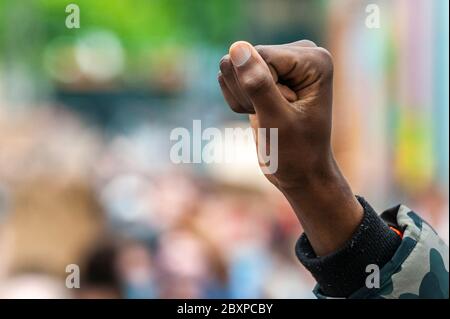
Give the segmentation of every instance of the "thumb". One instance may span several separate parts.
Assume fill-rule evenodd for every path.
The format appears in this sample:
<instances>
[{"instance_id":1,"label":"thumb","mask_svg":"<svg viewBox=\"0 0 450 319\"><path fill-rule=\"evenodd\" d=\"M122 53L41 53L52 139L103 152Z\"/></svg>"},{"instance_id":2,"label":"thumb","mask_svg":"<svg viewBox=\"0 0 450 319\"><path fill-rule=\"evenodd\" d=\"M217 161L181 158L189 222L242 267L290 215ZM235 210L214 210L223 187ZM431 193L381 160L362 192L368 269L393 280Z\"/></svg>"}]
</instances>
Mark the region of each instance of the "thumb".
<instances>
[{"instance_id":1,"label":"thumb","mask_svg":"<svg viewBox=\"0 0 450 319\"><path fill-rule=\"evenodd\" d=\"M286 106L287 101L280 92L273 78L269 67L256 50L250 43L242 41L234 43L230 48L230 57L235 70L236 76L241 88L253 103L254 107L257 112L272 113L278 112Z\"/></svg>"}]
</instances>

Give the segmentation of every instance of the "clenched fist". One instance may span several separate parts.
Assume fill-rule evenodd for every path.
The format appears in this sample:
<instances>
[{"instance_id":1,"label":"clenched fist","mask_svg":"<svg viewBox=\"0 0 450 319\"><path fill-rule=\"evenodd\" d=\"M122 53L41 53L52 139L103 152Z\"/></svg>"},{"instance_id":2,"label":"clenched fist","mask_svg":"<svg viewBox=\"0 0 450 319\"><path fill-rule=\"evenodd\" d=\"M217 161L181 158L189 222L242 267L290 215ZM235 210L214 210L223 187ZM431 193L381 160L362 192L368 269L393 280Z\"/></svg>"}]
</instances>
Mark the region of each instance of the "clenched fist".
<instances>
[{"instance_id":1,"label":"clenched fist","mask_svg":"<svg viewBox=\"0 0 450 319\"><path fill-rule=\"evenodd\" d=\"M332 152L330 140L331 133L333 64L331 56L325 49L318 47L311 41L303 40L289 44L253 46L246 42L241 41L233 44L228 55L224 56L220 63L220 73L218 78L224 97L234 112L250 114L250 121L253 128L278 128L278 171L265 175L289 200L301 222L317 254L327 254L338 248L350 237L362 219L362 210L336 163Z\"/></svg>"},{"instance_id":2,"label":"clenched fist","mask_svg":"<svg viewBox=\"0 0 450 319\"><path fill-rule=\"evenodd\" d=\"M253 47L245 42L237 42L230 48L230 54L224 57L220 64L221 73L219 80L225 99L233 110L240 113L251 113L250 120L253 128L278 128L278 170L273 174L265 176L280 189L287 189L301 186L312 178L320 177L328 173L328 167L331 163L330 135L331 131L332 79L333 66L330 54L324 48L318 48L313 42L304 40L290 44Z\"/></svg>"}]
</instances>

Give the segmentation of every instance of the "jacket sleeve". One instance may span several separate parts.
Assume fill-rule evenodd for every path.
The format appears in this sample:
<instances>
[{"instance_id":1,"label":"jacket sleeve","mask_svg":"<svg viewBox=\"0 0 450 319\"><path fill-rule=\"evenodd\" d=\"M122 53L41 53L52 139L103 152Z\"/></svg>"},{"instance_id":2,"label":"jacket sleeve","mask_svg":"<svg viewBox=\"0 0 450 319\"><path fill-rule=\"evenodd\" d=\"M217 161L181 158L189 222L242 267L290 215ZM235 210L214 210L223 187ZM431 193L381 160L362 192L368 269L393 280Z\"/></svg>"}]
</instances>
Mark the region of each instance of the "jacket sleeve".
<instances>
[{"instance_id":1,"label":"jacket sleeve","mask_svg":"<svg viewBox=\"0 0 450 319\"><path fill-rule=\"evenodd\" d=\"M305 234L301 236L296 245L296 255L302 263L312 274L318 282L313 291L318 298L337 298L366 299L370 298L387 299L449 298L448 287L449 283L448 268L448 247L429 224L408 208L402 205L391 208L379 216L375 212L363 198L357 197L364 209L363 221L351 239L339 250L328 256L316 256Z\"/></svg>"}]
</instances>

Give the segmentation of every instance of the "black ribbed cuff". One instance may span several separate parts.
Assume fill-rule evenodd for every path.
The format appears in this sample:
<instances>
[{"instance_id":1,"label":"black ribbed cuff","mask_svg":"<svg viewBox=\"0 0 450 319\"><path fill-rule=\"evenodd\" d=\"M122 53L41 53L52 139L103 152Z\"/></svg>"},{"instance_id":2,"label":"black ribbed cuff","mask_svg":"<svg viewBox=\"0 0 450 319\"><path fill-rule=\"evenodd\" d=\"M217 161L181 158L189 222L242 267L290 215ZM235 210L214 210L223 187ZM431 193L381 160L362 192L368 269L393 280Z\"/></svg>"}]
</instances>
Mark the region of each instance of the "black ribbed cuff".
<instances>
[{"instance_id":1,"label":"black ribbed cuff","mask_svg":"<svg viewBox=\"0 0 450 319\"><path fill-rule=\"evenodd\" d=\"M363 220L351 239L340 249L332 254L325 256L317 257L306 235L304 233L297 242L295 249L296 254L301 263L310 271L316 280L320 288L320 292L331 297L347 297L365 285L366 277L370 274L366 273L367 264L376 264L380 269L391 259L401 242L401 238L390 229L385 222L381 219L370 205L361 197L356 197L364 210Z\"/></svg>"}]
</instances>

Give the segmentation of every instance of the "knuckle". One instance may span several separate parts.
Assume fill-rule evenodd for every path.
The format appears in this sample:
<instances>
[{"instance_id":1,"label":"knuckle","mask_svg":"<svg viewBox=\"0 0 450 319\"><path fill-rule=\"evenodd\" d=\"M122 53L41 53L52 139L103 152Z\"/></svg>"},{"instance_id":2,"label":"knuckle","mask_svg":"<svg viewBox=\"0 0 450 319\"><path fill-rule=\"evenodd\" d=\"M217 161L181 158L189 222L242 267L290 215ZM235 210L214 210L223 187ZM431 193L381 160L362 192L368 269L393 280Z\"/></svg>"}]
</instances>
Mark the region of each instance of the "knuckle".
<instances>
[{"instance_id":1,"label":"knuckle","mask_svg":"<svg viewBox=\"0 0 450 319\"><path fill-rule=\"evenodd\" d=\"M223 56L219 63L219 67L222 73L225 74L229 73L230 65L230 58L228 54L224 56Z\"/></svg>"},{"instance_id":2,"label":"knuckle","mask_svg":"<svg viewBox=\"0 0 450 319\"><path fill-rule=\"evenodd\" d=\"M333 68L334 70L333 63L333 58L330 52L327 50L321 47L320 47L315 50L316 59L317 59L318 66L325 77L330 76L333 74Z\"/></svg>"},{"instance_id":3,"label":"knuckle","mask_svg":"<svg viewBox=\"0 0 450 319\"><path fill-rule=\"evenodd\" d=\"M229 54L224 55L221 59L220 62L221 63L224 61L228 61L230 58Z\"/></svg>"},{"instance_id":4,"label":"knuckle","mask_svg":"<svg viewBox=\"0 0 450 319\"><path fill-rule=\"evenodd\" d=\"M253 47L255 48L255 50L259 52L264 50L264 46L262 45L257 45Z\"/></svg>"},{"instance_id":5,"label":"knuckle","mask_svg":"<svg viewBox=\"0 0 450 319\"><path fill-rule=\"evenodd\" d=\"M263 45L256 45L254 48L263 59L266 60L268 59L267 48L267 46Z\"/></svg>"},{"instance_id":6,"label":"knuckle","mask_svg":"<svg viewBox=\"0 0 450 319\"><path fill-rule=\"evenodd\" d=\"M317 47L316 43L310 40L304 39L302 40L300 40L294 43L296 45L304 47Z\"/></svg>"},{"instance_id":7,"label":"knuckle","mask_svg":"<svg viewBox=\"0 0 450 319\"><path fill-rule=\"evenodd\" d=\"M255 50L260 54L264 54L266 50L267 46L265 45L258 45L254 46Z\"/></svg>"}]
</instances>

